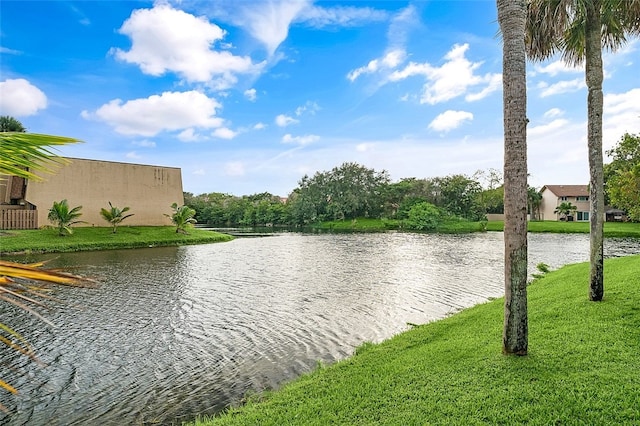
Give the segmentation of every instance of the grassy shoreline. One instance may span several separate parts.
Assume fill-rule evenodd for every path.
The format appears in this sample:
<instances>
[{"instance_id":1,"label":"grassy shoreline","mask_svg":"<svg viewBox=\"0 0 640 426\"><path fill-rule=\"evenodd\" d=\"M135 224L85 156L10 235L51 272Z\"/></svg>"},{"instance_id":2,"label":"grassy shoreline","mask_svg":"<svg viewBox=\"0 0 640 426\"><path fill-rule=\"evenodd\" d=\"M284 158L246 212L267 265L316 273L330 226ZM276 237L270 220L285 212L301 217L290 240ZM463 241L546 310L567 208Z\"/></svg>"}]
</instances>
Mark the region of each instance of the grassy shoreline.
<instances>
[{"instance_id":1,"label":"grassy shoreline","mask_svg":"<svg viewBox=\"0 0 640 426\"><path fill-rule=\"evenodd\" d=\"M31 253L46 253L135 248L159 246L171 246L220 242L232 240L233 236L208 230L192 228L187 235L175 233L175 228L170 226L121 226L115 235L110 227L77 227L71 236L59 237L56 230L48 228L33 230L0 230L0 255ZM382 219L368 219L362 218L357 220L324 222L313 226L312 229L341 232L384 232L392 230L402 231L401 222ZM435 232L444 233L465 233L491 231L503 231L503 221L473 222L457 221L442 224ZM589 224L585 222L566 222L543 221L528 223L529 232L571 233L589 233ZM640 223L605 223L604 230L605 237L627 237L640 238Z\"/></svg>"},{"instance_id":2,"label":"grassy shoreline","mask_svg":"<svg viewBox=\"0 0 640 426\"><path fill-rule=\"evenodd\" d=\"M240 408L233 409L217 417L197 420L194 425L298 425L353 424L373 425L474 424L613 424L628 425L640 423L640 377L637 370L640 363L640 293L637 286L640 273L640 255L605 260L605 298L603 302L589 302L587 295L589 268L587 263L566 266L535 281L529 288L529 354L526 358L501 355L503 298L470 308L450 317L412 329L379 344L363 344L350 358L327 367L323 367L287 384L280 390L259 395Z\"/></svg>"},{"instance_id":3,"label":"grassy shoreline","mask_svg":"<svg viewBox=\"0 0 640 426\"><path fill-rule=\"evenodd\" d=\"M74 234L60 237L55 229L23 230L0 231L0 255L31 253L45 253L134 248L168 246L222 242L233 240L232 236L216 232L194 228L189 230L189 234L175 233L175 227L169 226L121 226L114 235L111 227L82 227L74 228Z\"/></svg>"},{"instance_id":4,"label":"grassy shoreline","mask_svg":"<svg viewBox=\"0 0 640 426\"><path fill-rule=\"evenodd\" d=\"M313 228L322 230L368 232L382 232L392 230L402 230L402 221L382 219L359 218L355 220L335 221L324 222L314 225ZM503 231L504 221L477 222L455 221L442 223L434 232L441 233L464 233L490 231ZM569 233L589 233L589 222L581 222L537 221L530 221L528 225L528 232ZM606 237L633 237L640 238L640 223L605 222L604 231Z\"/></svg>"}]
</instances>

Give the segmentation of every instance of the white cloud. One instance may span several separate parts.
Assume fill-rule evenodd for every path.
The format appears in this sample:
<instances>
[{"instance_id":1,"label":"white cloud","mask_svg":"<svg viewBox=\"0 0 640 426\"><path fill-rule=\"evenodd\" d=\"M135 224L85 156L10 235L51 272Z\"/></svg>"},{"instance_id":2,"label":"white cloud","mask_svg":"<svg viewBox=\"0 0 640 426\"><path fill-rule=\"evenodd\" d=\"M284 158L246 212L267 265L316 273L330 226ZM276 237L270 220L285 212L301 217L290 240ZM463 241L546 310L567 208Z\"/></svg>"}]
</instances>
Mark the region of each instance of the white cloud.
<instances>
[{"instance_id":1,"label":"white cloud","mask_svg":"<svg viewBox=\"0 0 640 426\"><path fill-rule=\"evenodd\" d=\"M552 108L544 113L544 117L547 118L552 118L559 117L563 115L564 115L564 111L558 108Z\"/></svg>"},{"instance_id":2,"label":"white cloud","mask_svg":"<svg viewBox=\"0 0 640 426\"><path fill-rule=\"evenodd\" d=\"M320 110L319 106L316 102L308 101L305 104L296 108L295 113L296 116L300 116L304 113L309 113L307 114L315 115L316 112Z\"/></svg>"},{"instance_id":3,"label":"white cloud","mask_svg":"<svg viewBox=\"0 0 640 426\"><path fill-rule=\"evenodd\" d=\"M218 138L230 140L237 136L237 132L225 127L221 127L216 129L215 129L211 136Z\"/></svg>"},{"instance_id":4,"label":"white cloud","mask_svg":"<svg viewBox=\"0 0 640 426\"><path fill-rule=\"evenodd\" d=\"M288 36L289 27L296 17L310 4L308 0L301 1L290 0L286 1L267 1L248 4L240 12L242 17L238 18L240 24L246 28L252 36L262 43L266 48L269 55L271 57L278 47Z\"/></svg>"},{"instance_id":5,"label":"white cloud","mask_svg":"<svg viewBox=\"0 0 640 426\"><path fill-rule=\"evenodd\" d=\"M533 126L527 129L527 135L530 137L541 137L547 135L565 127L569 124L569 121L565 119L556 119L549 123L542 125L537 126Z\"/></svg>"},{"instance_id":6,"label":"white cloud","mask_svg":"<svg viewBox=\"0 0 640 426\"><path fill-rule=\"evenodd\" d=\"M447 132L456 128L463 124L466 121L473 121L473 114L469 112L465 111L457 111L449 110L440 114L429 124L429 128L439 132Z\"/></svg>"},{"instance_id":7,"label":"white cloud","mask_svg":"<svg viewBox=\"0 0 640 426\"><path fill-rule=\"evenodd\" d=\"M584 74L584 66L580 66L574 67L569 65L563 60L557 60L552 62L545 66L537 65L534 67L535 73L546 74L550 76L555 76L561 73L579 73Z\"/></svg>"},{"instance_id":8,"label":"white cloud","mask_svg":"<svg viewBox=\"0 0 640 426\"><path fill-rule=\"evenodd\" d=\"M177 137L180 141L185 142L193 142L197 141L201 139L200 135L196 134L194 129L192 128L188 128L179 133Z\"/></svg>"},{"instance_id":9,"label":"white cloud","mask_svg":"<svg viewBox=\"0 0 640 426\"><path fill-rule=\"evenodd\" d=\"M146 140L142 140L140 141L135 141L134 140L133 145L145 148L156 148L156 143L153 141Z\"/></svg>"},{"instance_id":10,"label":"white cloud","mask_svg":"<svg viewBox=\"0 0 640 426\"><path fill-rule=\"evenodd\" d=\"M399 81L414 76L424 76L426 80L420 102L433 105L463 95L473 86L486 85L480 92L467 95L467 101L472 101L482 99L500 87L500 78L498 74L487 74L483 76L474 74L483 62L471 62L464 56L469 47L468 43L461 45L456 44L445 56L446 61L441 67L435 67L427 63L420 63L410 62L404 69L395 71L389 76L389 81Z\"/></svg>"},{"instance_id":11,"label":"white cloud","mask_svg":"<svg viewBox=\"0 0 640 426\"><path fill-rule=\"evenodd\" d=\"M255 101L257 97L257 93L255 88L251 88L244 91L244 96L249 100L253 102L254 101Z\"/></svg>"},{"instance_id":12,"label":"white cloud","mask_svg":"<svg viewBox=\"0 0 640 426\"><path fill-rule=\"evenodd\" d=\"M276 117L275 122L279 127L285 127L291 124L295 124L300 122L296 119L292 117L284 115L285 114L281 114Z\"/></svg>"},{"instance_id":13,"label":"white cloud","mask_svg":"<svg viewBox=\"0 0 640 426\"><path fill-rule=\"evenodd\" d=\"M640 96L640 88L635 88L623 93L616 94L612 93L604 95L603 104L604 109L603 124L603 148L607 150L611 149L620 139L624 133L640 134Z\"/></svg>"},{"instance_id":14,"label":"white cloud","mask_svg":"<svg viewBox=\"0 0 640 426\"><path fill-rule=\"evenodd\" d=\"M261 122L257 123L253 126L253 129L258 130L266 129L267 125Z\"/></svg>"},{"instance_id":15,"label":"white cloud","mask_svg":"<svg viewBox=\"0 0 640 426\"><path fill-rule=\"evenodd\" d=\"M198 168L192 172L193 175L202 176L206 175L206 173L204 169L202 168Z\"/></svg>"},{"instance_id":16,"label":"white cloud","mask_svg":"<svg viewBox=\"0 0 640 426\"><path fill-rule=\"evenodd\" d=\"M282 139L282 142L285 143L290 144L307 145L317 141L321 138L316 135L293 136L290 134L285 134Z\"/></svg>"},{"instance_id":17,"label":"white cloud","mask_svg":"<svg viewBox=\"0 0 640 426\"><path fill-rule=\"evenodd\" d=\"M83 110L82 115L86 119L95 117L113 126L118 133L129 135L154 136L163 131L174 131L193 127L204 128L214 128L222 126L222 119L215 116L217 108L221 106L216 100L196 91L186 92L165 92L160 95L153 95L148 98L131 100L124 103L119 99L113 100L97 109L93 115Z\"/></svg>"},{"instance_id":18,"label":"white cloud","mask_svg":"<svg viewBox=\"0 0 640 426\"><path fill-rule=\"evenodd\" d=\"M229 162L224 165L224 171L225 175L234 177L243 176L245 173L245 168L243 163L239 162Z\"/></svg>"},{"instance_id":19,"label":"white cloud","mask_svg":"<svg viewBox=\"0 0 640 426\"><path fill-rule=\"evenodd\" d=\"M35 115L39 110L47 108L47 96L38 88L25 79L8 79L0 83L0 114L14 116L18 117Z\"/></svg>"},{"instance_id":20,"label":"white cloud","mask_svg":"<svg viewBox=\"0 0 640 426\"><path fill-rule=\"evenodd\" d=\"M579 78L574 80L562 81L549 85L544 82L538 83L538 88L542 89L540 96L545 97L551 96L559 94L568 93L577 91L586 87L584 79Z\"/></svg>"},{"instance_id":21,"label":"white cloud","mask_svg":"<svg viewBox=\"0 0 640 426\"><path fill-rule=\"evenodd\" d=\"M302 9L300 14L296 20L317 28L332 26L351 27L365 24L371 22L387 20L388 15L385 11L364 7L360 8L347 6L339 6L330 8L313 5Z\"/></svg>"},{"instance_id":22,"label":"white cloud","mask_svg":"<svg viewBox=\"0 0 640 426\"><path fill-rule=\"evenodd\" d=\"M112 49L112 53L120 60L139 65L143 73L159 77L168 71L173 72L191 82L210 82L218 89L228 88L237 81L235 74L257 72L261 66L253 64L251 58L236 56L225 50L216 51L211 49L216 42L220 43L226 32L219 27L207 21L205 17L197 17L164 4L157 4L153 9L136 9L118 31L130 37L133 44L128 52L118 48Z\"/></svg>"},{"instance_id":23,"label":"white cloud","mask_svg":"<svg viewBox=\"0 0 640 426\"><path fill-rule=\"evenodd\" d=\"M392 18L387 34L387 38L391 47L403 49L407 41L408 35L408 31L420 23L420 18L415 6L410 5L401 10Z\"/></svg>"},{"instance_id":24,"label":"white cloud","mask_svg":"<svg viewBox=\"0 0 640 426\"><path fill-rule=\"evenodd\" d=\"M0 53L5 54L9 54L18 55L22 54L22 52L17 50L12 49L2 46L0 46Z\"/></svg>"},{"instance_id":25,"label":"white cloud","mask_svg":"<svg viewBox=\"0 0 640 426\"><path fill-rule=\"evenodd\" d=\"M128 152L125 156L129 159L138 159L143 158L139 155L138 155L136 151L130 151L132 152Z\"/></svg>"},{"instance_id":26,"label":"white cloud","mask_svg":"<svg viewBox=\"0 0 640 426\"><path fill-rule=\"evenodd\" d=\"M356 145L356 151L361 152L365 152L371 150L374 146L374 144L370 143L361 143Z\"/></svg>"},{"instance_id":27,"label":"white cloud","mask_svg":"<svg viewBox=\"0 0 640 426\"><path fill-rule=\"evenodd\" d=\"M361 8L348 6L324 7L313 4L313 0L267 0L269 1L233 2L233 13L229 13L224 7L209 6L211 13L238 26L242 27L266 48L268 56L272 57L280 45L287 39L290 27L295 24L299 24L314 28L335 27L350 27L387 19L388 14L384 11L365 7Z\"/></svg>"},{"instance_id":28,"label":"white cloud","mask_svg":"<svg viewBox=\"0 0 640 426\"><path fill-rule=\"evenodd\" d=\"M391 70L401 64L406 59L406 52L402 49L395 49L388 52L381 58L371 60L367 65L351 71L347 74L347 78L352 82L364 74L368 74L375 73L383 69Z\"/></svg>"}]
</instances>

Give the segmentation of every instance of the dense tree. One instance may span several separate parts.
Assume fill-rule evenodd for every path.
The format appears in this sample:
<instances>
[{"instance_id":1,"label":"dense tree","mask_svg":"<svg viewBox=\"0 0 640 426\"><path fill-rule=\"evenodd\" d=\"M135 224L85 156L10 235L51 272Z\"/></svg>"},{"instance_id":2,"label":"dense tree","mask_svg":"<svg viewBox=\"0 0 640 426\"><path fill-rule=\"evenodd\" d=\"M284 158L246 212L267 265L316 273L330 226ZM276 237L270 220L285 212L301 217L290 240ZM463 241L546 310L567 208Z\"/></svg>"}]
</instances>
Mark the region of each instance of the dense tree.
<instances>
[{"instance_id":1,"label":"dense tree","mask_svg":"<svg viewBox=\"0 0 640 426\"><path fill-rule=\"evenodd\" d=\"M478 203L479 195L483 192L479 182L465 175L457 174L439 178L434 178L434 182L439 190L434 200L430 202L442 208L451 214L457 216L474 221L483 219L485 214L483 206Z\"/></svg>"},{"instance_id":2,"label":"dense tree","mask_svg":"<svg viewBox=\"0 0 640 426\"><path fill-rule=\"evenodd\" d=\"M412 206L408 213L408 217L406 223L407 228L422 231L430 231L435 230L442 220L442 212L435 206L427 202L421 202Z\"/></svg>"},{"instance_id":3,"label":"dense tree","mask_svg":"<svg viewBox=\"0 0 640 426\"><path fill-rule=\"evenodd\" d=\"M527 191L528 209L530 216L530 220L540 220L540 208L542 201L542 193L537 190L537 189L533 187L529 187Z\"/></svg>"},{"instance_id":4,"label":"dense tree","mask_svg":"<svg viewBox=\"0 0 640 426\"><path fill-rule=\"evenodd\" d=\"M528 248L527 243L527 155L526 132L527 123L526 112L526 58L524 38L527 15L527 0L497 0L498 19L503 41L503 110L504 132L504 207L505 215L504 232L505 254L505 306L503 336L503 352L507 354L526 355L528 350L527 275Z\"/></svg>"},{"instance_id":5,"label":"dense tree","mask_svg":"<svg viewBox=\"0 0 640 426\"><path fill-rule=\"evenodd\" d=\"M627 35L640 33L640 0L530 0L526 34L528 56L534 60L545 60L560 52L567 63L576 65L584 62L587 89L588 129L587 136L590 178L590 275L589 298L594 301L602 300L604 292L603 277L604 199L602 136L603 99L602 86L603 76L602 53L603 48L614 51L625 43Z\"/></svg>"},{"instance_id":6,"label":"dense tree","mask_svg":"<svg viewBox=\"0 0 640 426\"><path fill-rule=\"evenodd\" d=\"M606 185L606 189L610 203L614 206L626 211L629 218L635 221L640 221L640 135L634 135L626 133L620 140L615 147L606 153L612 157L612 162L604 166L604 172Z\"/></svg>"},{"instance_id":7,"label":"dense tree","mask_svg":"<svg viewBox=\"0 0 640 426\"><path fill-rule=\"evenodd\" d=\"M482 190L477 197L477 204L483 213L500 214L504 213L504 190L502 173L495 169L490 168L487 171L479 170L474 173L473 178L475 180L482 185Z\"/></svg>"},{"instance_id":8,"label":"dense tree","mask_svg":"<svg viewBox=\"0 0 640 426\"><path fill-rule=\"evenodd\" d=\"M117 233L117 227L121 222L130 217L134 215L132 214L124 215L131 209L128 207L124 207L122 210L112 205L112 204L109 200L109 209L101 208L100 214L104 219L112 225L112 233Z\"/></svg>"},{"instance_id":9,"label":"dense tree","mask_svg":"<svg viewBox=\"0 0 640 426\"><path fill-rule=\"evenodd\" d=\"M291 215L297 224L308 224L316 221L353 219L359 217L379 217L383 210L384 205L383 196L385 188L390 182L387 171L377 172L356 163L345 163L327 172L318 172L311 178L306 175L299 181L299 185L290 196L291 208Z\"/></svg>"},{"instance_id":10,"label":"dense tree","mask_svg":"<svg viewBox=\"0 0 640 426\"><path fill-rule=\"evenodd\" d=\"M14 118L10 116L0 116L0 132L26 132L26 128L22 124L21 122Z\"/></svg>"},{"instance_id":11,"label":"dense tree","mask_svg":"<svg viewBox=\"0 0 640 426\"><path fill-rule=\"evenodd\" d=\"M74 233L70 226L84 222L80 220L76 220L83 214L80 211L83 206L77 206L71 209L70 208L66 199L59 202L54 201L52 206L48 213L48 220L55 224L58 230L59 235L62 236Z\"/></svg>"}]
</instances>

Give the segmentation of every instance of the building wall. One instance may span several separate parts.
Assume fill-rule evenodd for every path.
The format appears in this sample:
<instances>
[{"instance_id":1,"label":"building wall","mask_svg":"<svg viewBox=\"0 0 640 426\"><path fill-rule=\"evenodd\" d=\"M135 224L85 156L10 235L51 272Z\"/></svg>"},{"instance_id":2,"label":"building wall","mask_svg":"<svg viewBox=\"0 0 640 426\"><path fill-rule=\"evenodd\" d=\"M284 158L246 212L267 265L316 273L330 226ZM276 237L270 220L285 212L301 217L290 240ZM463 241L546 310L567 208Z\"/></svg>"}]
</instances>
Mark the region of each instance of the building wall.
<instances>
[{"instance_id":1,"label":"building wall","mask_svg":"<svg viewBox=\"0 0 640 426\"><path fill-rule=\"evenodd\" d=\"M588 214L590 210L589 201L578 201L578 197L574 196L568 196L566 200L561 199L552 192L546 188L542 193L542 201L540 211L542 216L542 220L559 221L559 215L554 212L557 206L564 202L569 202L578 208L574 216L574 221L578 220L578 212L580 212L583 218L586 213ZM580 221L585 221L584 218Z\"/></svg>"},{"instance_id":2,"label":"building wall","mask_svg":"<svg viewBox=\"0 0 640 426\"><path fill-rule=\"evenodd\" d=\"M147 225L151 226L170 225L172 221L164 215L172 213L171 204L176 203L181 206L184 202L180 168L176 168L80 159L70 159L71 163L58 169L55 174L43 174L44 182L28 181L25 200L36 207L38 211L38 224L41 226L49 223L47 215L54 201L67 199L70 207L82 206L80 220L88 222L76 226L110 226L99 214L101 208L108 208L109 201L117 208L131 207L127 214L135 214L124 221L122 225Z\"/></svg>"}]
</instances>

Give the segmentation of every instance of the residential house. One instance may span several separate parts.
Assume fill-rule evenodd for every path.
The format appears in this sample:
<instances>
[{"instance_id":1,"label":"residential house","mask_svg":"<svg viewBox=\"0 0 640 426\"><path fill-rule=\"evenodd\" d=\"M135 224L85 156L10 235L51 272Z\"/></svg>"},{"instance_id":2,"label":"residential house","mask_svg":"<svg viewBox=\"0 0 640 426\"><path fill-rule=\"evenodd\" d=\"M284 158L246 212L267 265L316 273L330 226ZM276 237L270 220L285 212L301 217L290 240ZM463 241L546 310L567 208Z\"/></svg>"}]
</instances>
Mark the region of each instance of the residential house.
<instances>
[{"instance_id":1,"label":"residential house","mask_svg":"<svg viewBox=\"0 0 640 426\"><path fill-rule=\"evenodd\" d=\"M129 213L134 214L123 224L158 226L171 224L170 219L163 215L172 213L171 206L174 202L181 206L184 202L180 168L70 158L70 163L57 169L53 174L38 174L45 179L41 182L26 180L12 176L0 176L0 229L32 229L50 224L47 217L53 202L67 199L70 207L82 206L80 219L86 222L76 226L109 226L100 215L101 208L109 208L108 203L119 208L130 207Z\"/></svg>"},{"instance_id":2,"label":"residential house","mask_svg":"<svg viewBox=\"0 0 640 426\"><path fill-rule=\"evenodd\" d=\"M565 220L572 221L589 221L590 204L589 201L589 190L588 185L546 185L541 188L542 200L540 207L541 219L555 221L561 220L561 215L555 212L557 207L564 202L568 202L576 207L576 211Z\"/></svg>"}]
</instances>

